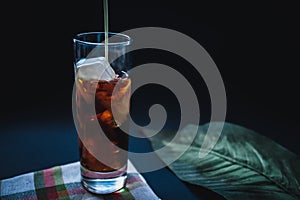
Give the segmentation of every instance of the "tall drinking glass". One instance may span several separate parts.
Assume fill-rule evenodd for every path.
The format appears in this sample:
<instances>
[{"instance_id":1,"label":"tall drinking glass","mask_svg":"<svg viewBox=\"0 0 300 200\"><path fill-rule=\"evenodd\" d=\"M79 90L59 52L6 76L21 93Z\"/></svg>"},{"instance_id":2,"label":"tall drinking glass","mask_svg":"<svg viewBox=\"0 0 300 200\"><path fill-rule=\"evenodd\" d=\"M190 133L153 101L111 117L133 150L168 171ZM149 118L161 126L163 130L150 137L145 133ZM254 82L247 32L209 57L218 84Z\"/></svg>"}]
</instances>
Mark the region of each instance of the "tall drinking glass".
<instances>
[{"instance_id":1,"label":"tall drinking glass","mask_svg":"<svg viewBox=\"0 0 300 200\"><path fill-rule=\"evenodd\" d=\"M83 185L88 191L99 194L104 194L114 192L124 187L127 178L128 142L128 134L129 125L128 120L130 100L130 90L131 82L129 74L130 59L126 53L126 48L128 48L131 42L130 36L118 33L109 33L109 40L105 42L105 32L87 32L76 35L73 41L74 49L74 67L75 81L73 93L73 115L78 135L80 163L81 167L81 179Z\"/></svg>"}]
</instances>

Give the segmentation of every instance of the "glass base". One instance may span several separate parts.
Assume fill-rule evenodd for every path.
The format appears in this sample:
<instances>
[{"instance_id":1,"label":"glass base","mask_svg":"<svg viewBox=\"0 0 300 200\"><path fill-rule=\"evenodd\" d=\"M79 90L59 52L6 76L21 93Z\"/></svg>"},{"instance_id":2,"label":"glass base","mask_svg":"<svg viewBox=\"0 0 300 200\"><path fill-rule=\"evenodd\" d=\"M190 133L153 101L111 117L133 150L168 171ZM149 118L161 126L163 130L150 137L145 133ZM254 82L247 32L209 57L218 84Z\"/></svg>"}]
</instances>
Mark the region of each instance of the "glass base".
<instances>
[{"instance_id":1,"label":"glass base","mask_svg":"<svg viewBox=\"0 0 300 200\"><path fill-rule=\"evenodd\" d=\"M98 194L106 194L115 192L119 190L125 186L127 175L126 171L123 169L119 171L102 173L91 171L86 169L81 166L82 172L83 173L88 174L90 176L94 174L94 177L98 177L96 178L92 178L85 176L82 173L81 178L81 181L84 188L93 193ZM122 174L116 177L116 172L123 172ZM100 179L99 175L104 177Z\"/></svg>"},{"instance_id":2,"label":"glass base","mask_svg":"<svg viewBox=\"0 0 300 200\"><path fill-rule=\"evenodd\" d=\"M82 183L85 188L89 191L96 194L105 194L112 193L119 190L124 187L127 176L123 176L111 179L90 179L82 178Z\"/></svg>"}]
</instances>

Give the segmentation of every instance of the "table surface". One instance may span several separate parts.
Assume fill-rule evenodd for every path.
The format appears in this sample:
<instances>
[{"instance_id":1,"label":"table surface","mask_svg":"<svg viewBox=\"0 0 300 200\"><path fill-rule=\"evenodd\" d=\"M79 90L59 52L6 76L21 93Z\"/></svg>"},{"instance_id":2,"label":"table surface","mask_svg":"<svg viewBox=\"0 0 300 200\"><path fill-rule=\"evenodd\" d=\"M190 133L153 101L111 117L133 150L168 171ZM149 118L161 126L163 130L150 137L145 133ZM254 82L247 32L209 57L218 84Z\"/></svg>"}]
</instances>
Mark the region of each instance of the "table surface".
<instances>
[{"instance_id":1,"label":"table surface","mask_svg":"<svg viewBox=\"0 0 300 200\"><path fill-rule=\"evenodd\" d=\"M0 131L0 144L1 154L0 179L8 178L29 172L40 170L77 161L79 160L77 135L75 126L73 120L72 115L59 116L53 115L47 118L43 117L39 118L33 111L31 115L36 117L11 117L6 120L1 120ZM166 167L159 170L142 174L155 193L162 199L170 199L174 200L181 199L187 199L192 200L197 199L201 199L205 200L210 199L218 200L223 198L211 191L201 187L182 182ZM299 155L300 150L299 145L296 145L298 136L293 134L293 126L286 126L291 123L283 122L274 126L268 125L267 120L263 120L264 124L255 121L250 117L244 116L242 117L237 116L238 119L242 119L249 122L249 126L255 130L267 130L262 132L258 132L270 137L294 152ZM148 140L142 140L130 138L129 145L130 151L137 152L148 152L152 150L151 146ZM174 117L177 118L175 113L170 116L170 125L168 129L174 128ZM140 116L142 109L138 109L140 113L134 113L140 121L142 124L145 118ZM134 160L132 160L133 164L137 166ZM285 133L286 134L276 134L274 133Z\"/></svg>"}]
</instances>

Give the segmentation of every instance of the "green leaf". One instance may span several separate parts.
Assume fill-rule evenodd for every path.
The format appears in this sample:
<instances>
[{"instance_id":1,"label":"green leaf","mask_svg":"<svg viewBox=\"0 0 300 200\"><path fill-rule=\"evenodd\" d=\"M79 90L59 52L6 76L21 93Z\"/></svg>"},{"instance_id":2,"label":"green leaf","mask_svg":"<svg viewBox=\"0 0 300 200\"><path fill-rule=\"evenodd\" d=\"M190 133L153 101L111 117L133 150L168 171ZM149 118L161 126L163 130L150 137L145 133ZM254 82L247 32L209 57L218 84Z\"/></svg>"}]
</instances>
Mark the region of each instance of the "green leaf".
<instances>
[{"instance_id":1,"label":"green leaf","mask_svg":"<svg viewBox=\"0 0 300 200\"><path fill-rule=\"evenodd\" d=\"M198 132L196 137L189 148L185 151L179 159L168 166L181 180L197 185L205 187L221 195L229 200L234 199L253 200L289 200L300 199L300 161L299 157L285 148L271 140L253 131L238 125L230 123L225 123L221 136L214 148L203 158L199 158L199 152L205 135L207 139L213 139L214 134L206 134L209 124L198 127ZM195 125L189 125L182 130L184 134L175 144L167 146L168 150L164 153L158 155L162 160L166 162L170 155L183 150L184 144L189 144L189 130L194 130ZM149 138L154 149L160 148L170 141L170 133L161 133L153 137ZM218 125L218 122L211 122L211 125Z\"/></svg>"}]
</instances>

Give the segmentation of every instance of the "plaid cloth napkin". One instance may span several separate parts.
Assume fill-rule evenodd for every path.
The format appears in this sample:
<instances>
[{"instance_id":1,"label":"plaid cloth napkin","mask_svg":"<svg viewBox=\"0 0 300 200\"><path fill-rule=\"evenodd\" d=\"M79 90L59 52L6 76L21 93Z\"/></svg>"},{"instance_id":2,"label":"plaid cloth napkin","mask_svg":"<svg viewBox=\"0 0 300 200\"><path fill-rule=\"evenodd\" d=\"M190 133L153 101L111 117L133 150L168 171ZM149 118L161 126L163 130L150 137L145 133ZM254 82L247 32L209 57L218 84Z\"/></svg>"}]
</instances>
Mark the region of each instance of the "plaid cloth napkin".
<instances>
[{"instance_id":1,"label":"plaid cloth napkin","mask_svg":"<svg viewBox=\"0 0 300 200\"><path fill-rule=\"evenodd\" d=\"M53 199L66 200L70 199L79 200L80 199L93 200L160 200L159 199L149 186L141 175L134 167L130 161L128 163L128 177L126 187L117 192L106 195L94 195L86 191L82 186L80 180L80 166L79 162L76 162L60 166L56 166L51 168L16 176L8 179L0 180L0 200L13 200L17 199L24 200L55 200Z\"/></svg>"}]
</instances>

